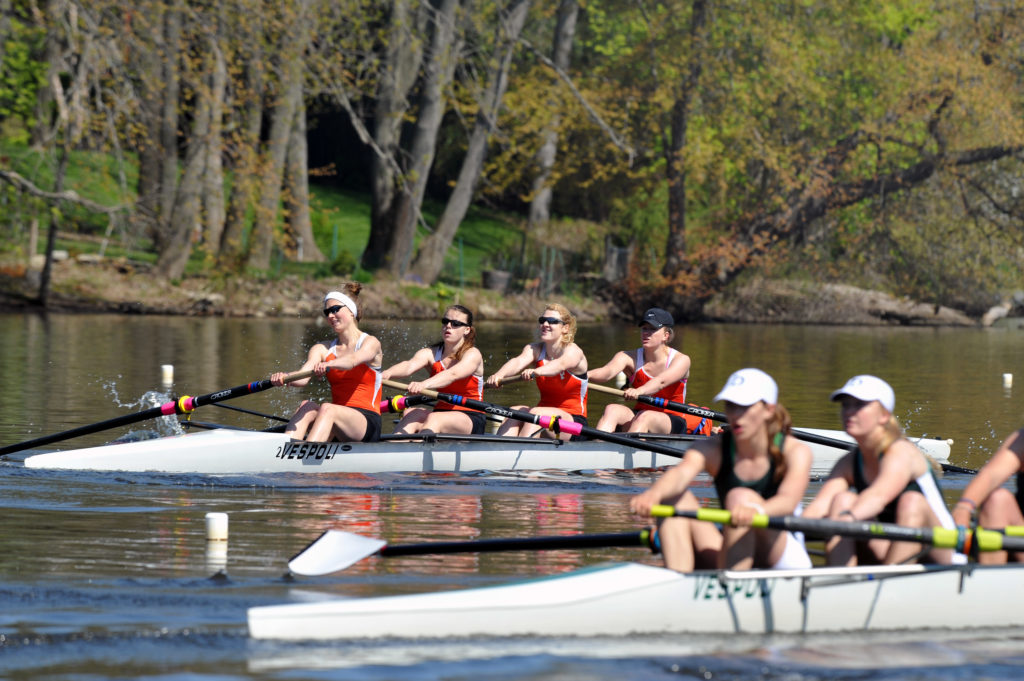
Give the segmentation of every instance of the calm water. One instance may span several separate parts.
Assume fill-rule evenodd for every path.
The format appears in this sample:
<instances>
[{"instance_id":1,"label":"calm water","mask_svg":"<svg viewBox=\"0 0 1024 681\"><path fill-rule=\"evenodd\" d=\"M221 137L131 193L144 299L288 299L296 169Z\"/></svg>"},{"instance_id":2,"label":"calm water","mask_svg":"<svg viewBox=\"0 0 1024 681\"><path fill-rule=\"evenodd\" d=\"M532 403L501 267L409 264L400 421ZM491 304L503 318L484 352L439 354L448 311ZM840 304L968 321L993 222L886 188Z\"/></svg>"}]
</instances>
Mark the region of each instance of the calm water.
<instances>
[{"instance_id":1,"label":"calm water","mask_svg":"<svg viewBox=\"0 0 1024 681\"><path fill-rule=\"evenodd\" d=\"M651 474L414 475L213 477L38 472L22 468L17 457L0 468L0 677L12 679L68 678L225 679L238 678L331 679L623 679L933 679L1020 678L1024 665L1020 632L984 638L730 638L468 641L455 646L379 644L286 644L248 640L243 622L247 607L284 602L309 592L362 596L488 584L527 574L549 574L610 559L653 560L643 552L631 549L366 560L339 575L297 582L282 578L288 558L329 526L402 542L635 529L636 523L622 511L629 496L651 482ZM147 408L175 394L204 394L300 366L309 342L325 337L325 329L304 321L0 315L0 446ZM774 375L798 426L836 428L836 411L826 396L854 373L875 372L895 385L899 417L912 433L954 438L953 463L980 466L1005 434L1020 425L1013 392L1002 387L1002 373L1024 374L1024 352L1016 331L727 326L681 328L678 343L694 360L689 399L707 405L732 369L758 365ZM387 365L404 358L438 334L436 323L364 323L384 344ZM615 324L581 328L578 339L594 366L638 341L636 328ZM479 342L492 371L529 341L533 325L482 324ZM226 403L261 413L287 415L302 392L276 389ZM210 510L229 513L231 530L227 557L207 552L203 518ZM195 413L198 420L262 428L267 419L208 405ZM516 385L488 393L488 399L505 405L532 400L531 386ZM61 448L99 443L124 433L115 430L51 446ZM965 476L948 476L944 483L951 497L967 482ZM161 386L161 364L175 365L174 386ZM167 431L172 426L151 422L133 429ZM591 412L596 417L607 396L594 395Z\"/></svg>"}]
</instances>

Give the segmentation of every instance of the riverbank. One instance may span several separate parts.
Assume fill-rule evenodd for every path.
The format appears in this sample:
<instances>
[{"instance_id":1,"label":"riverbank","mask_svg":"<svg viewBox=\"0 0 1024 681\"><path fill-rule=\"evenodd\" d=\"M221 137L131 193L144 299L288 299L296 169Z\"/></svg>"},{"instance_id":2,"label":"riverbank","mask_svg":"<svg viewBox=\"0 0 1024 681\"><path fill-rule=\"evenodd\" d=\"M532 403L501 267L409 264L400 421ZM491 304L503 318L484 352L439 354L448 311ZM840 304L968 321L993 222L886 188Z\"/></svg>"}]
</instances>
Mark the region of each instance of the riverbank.
<instances>
[{"instance_id":1,"label":"riverbank","mask_svg":"<svg viewBox=\"0 0 1024 681\"><path fill-rule=\"evenodd\" d=\"M85 257L54 262L48 306L52 311L136 314L196 315L260 317L300 317L317 315L324 291L337 287L343 279L306 279L291 275L269 280L215 277L187 277L173 284L154 277L147 265L116 259ZM838 284L753 279L714 298L704 309L710 321L749 323L809 323L843 325L899 325L976 326L979 322L956 310ZM502 293L481 288L452 289L385 281L367 285L361 294L367 319L425 319L434 317L447 305L456 301L474 310L481 320L530 319L544 302L534 295ZM0 267L0 310L33 309L32 301L38 290L39 272L14 266ZM633 316L596 297L568 302L581 322L599 322Z\"/></svg>"}]
</instances>

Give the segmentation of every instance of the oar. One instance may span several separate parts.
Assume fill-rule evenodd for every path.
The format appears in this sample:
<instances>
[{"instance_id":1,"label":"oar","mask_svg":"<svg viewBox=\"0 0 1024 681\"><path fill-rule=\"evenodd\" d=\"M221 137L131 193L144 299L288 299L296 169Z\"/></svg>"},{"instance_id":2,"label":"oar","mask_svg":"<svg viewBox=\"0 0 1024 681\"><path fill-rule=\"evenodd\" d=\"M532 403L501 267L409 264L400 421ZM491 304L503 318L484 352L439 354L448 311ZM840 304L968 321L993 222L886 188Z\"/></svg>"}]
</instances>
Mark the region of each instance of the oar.
<instances>
[{"instance_id":1,"label":"oar","mask_svg":"<svg viewBox=\"0 0 1024 681\"><path fill-rule=\"evenodd\" d=\"M386 541L337 530L328 530L292 558L288 564L289 570L296 575L314 576L327 574L345 569L357 562L373 555L379 555L386 558L399 556L483 552L567 550L608 547L639 547L652 548L650 530L645 530L624 533L565 535L396 545L388 545Z\"/></svg>"},{"instance_id":2,"label":"oar","mask_svg":"<svg viewBox=\"0 0 1024 681\"><path fill-rule=\"evenodd\" d=\"M485 413L535 424L551 430L556 433L566 433L572 435L584 435L590 438L608 441L635 449L639 449L681 458L685 454L684 450L659 443L616 434L585 426L574 421L555 416L535 414L528 412L508 409L494 404L462 396L423 389L421 393L449 403ZM398 389L408 388L403 384L385 378L384 385Z\"/></svg>"},{"instance_id":3,"label":"oar","mask_svg":"<svg viewBox=\"0 0 1024 681\"><path fill-rule=\"evenodd\" d=\"M727 419L724 413L653 396L643 395L637 397L637 401L654 406L714 420L725 423ZM790 432L796 438L804 441L846 450L852 450L856 444L847 441L801 430L793 427ZM624 391L594 383L588 383L588 390L624 397ZM942 468L945 472L975 474L976 470L961 467L950 464L942 463Z\"/></svg>"},{"instance_id":4,"label":"oar","mask_svg":"<svg viewBox=\"0 0 1024 681\"><path fill-rule=\"evenodd\" d=\"M752 527L791 531L821 538L837 535L860 540L881 539L916 542L936 547L953 549L961 553L967 553L974 548L979 551L1024 551L1024 537L1007 535L997 530L935 527L910 527L889 523L870 521L850 521L756 514L751 523ZM721 524L729 524L732 513L722 509L679 510L669 505L655 505L650 512L653 517L683 517Z\"/></svg>"},{"instance_id":5,"label":"oar","mask_svg":"<svg viewBox=\"0 0 1024 681\"><path fill-rule=\"evenodd\" d=\"M256 393L274 387L269 378L196 397L184 396L175 401L167 402L159 406L92 424L0 448L0 456L72 438L164 416L190 413L198 407L219 402L241 396ZM304 371L288 375L283 379L286 383L302 379L312 375L313 371Z\"/></svg>"},{"instance_id":6,"label":"oar","mask_svg":"<svg viewBox=\"0 0 1024 681\"><path fill-rule=\"evenodd\" d=\"M435 398L424 395L416 395L410 396L398 395L394 397L386 400L382 400L380 404L380 412L399 413L408 408L422 404L435 402Z\"/></svg>"}]
</instances>

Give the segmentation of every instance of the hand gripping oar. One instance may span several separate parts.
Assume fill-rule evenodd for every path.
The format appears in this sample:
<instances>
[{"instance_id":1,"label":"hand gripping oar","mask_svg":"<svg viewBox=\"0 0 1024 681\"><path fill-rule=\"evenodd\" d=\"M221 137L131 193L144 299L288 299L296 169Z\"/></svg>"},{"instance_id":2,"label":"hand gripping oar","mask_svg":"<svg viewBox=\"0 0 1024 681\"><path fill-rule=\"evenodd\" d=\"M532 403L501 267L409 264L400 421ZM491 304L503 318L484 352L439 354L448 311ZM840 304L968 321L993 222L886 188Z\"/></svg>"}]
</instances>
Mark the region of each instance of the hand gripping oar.
<instances>
[{"instance_id":1,"label":"hand gripping oar","mask_svg":"<svg viewBox=\"0 0 1024 681\"><path fill-rule=\"evenodd\" d=\"M424 388L421 393L449 403L485 413L535 424L551 430L556 433L567 433L571 435L584 435L590 438L608 441L635 449L639 449L681 458L685 454L685 450L659 443L616 434L585 426L574 421L555 416L535 414L528 412L509 409L486 402L458 395L442 393ZM399 389L406 389L406 385L385 379L383 384Z\"/></svg>"},{"instance_id":2,"label":"hand gripping oar","mask_svg":"<svg viewBox=\"0 0 1024 681\"><path fill-rule=\"evenodd\" d=\"M413 544L399 545L388 545L386 541L337 530L328 530L292 558L287 565L292 574L311 576L323 575L342 570L365 558L376 554L385 557L436 554L517 551L570 550L609 547L645 547L653 550L649 529L625 533L564 535Z\"/></svg>"},{"instance_id":3,"label":"hand gripping oar","mask_svg":"<svg viewBox=\"0 0 1024 681\"><path fill-rule=\"evenodd\" d=\"M159 406L92 424L0 448L0 456L72 438L168 415L191 413L198 407L215 403L245 395L259 392L274 387L269 378L196 397L184 396L175 401L167 402ZM288 375L283 379L286 383L312 376L313 371L304 371Z\"/></svg>"},{"instance_id":4,"label":"hand gripping oar","mask_svg":"<svg viewBox=\"0 0 1024 681\"><path fill-rule=\"evenodd\" d=\"M637 397L637 401L664 409L668 409L724 423L728 420L724 413L653 396L642 395ZM804 441L850 451L856 446L852 442L792 428L790 432L796 438ZM624 391L594 383L588 383L588 390L625 397ZM945 472L975 474L976 470L943 463L942 468Z\"/></svg>"},{"instance_id":5,"label":"hand gripping oar","mask_svg":"<svg viewBox=\"0 0 1024 681\"><path fill-rule=\"evenodd\" d=\"M849 521L805 518L798 516L770 516L758 514L753 517L751 527L791 531L821 538L837 535L860 540L880 539L915 542L936 547L953 549L961 553L968 553L972 551L1024 551L1024 537L1007 535L999 531L980 528L974 529L959 527L952 529L940 527L912 527L872 521ZM727 525L731 519L731 514L728 510L717 509L679 510L667 505L655 505L650 512L653 517L684 517Z\"/></svg>"}]
</instances>

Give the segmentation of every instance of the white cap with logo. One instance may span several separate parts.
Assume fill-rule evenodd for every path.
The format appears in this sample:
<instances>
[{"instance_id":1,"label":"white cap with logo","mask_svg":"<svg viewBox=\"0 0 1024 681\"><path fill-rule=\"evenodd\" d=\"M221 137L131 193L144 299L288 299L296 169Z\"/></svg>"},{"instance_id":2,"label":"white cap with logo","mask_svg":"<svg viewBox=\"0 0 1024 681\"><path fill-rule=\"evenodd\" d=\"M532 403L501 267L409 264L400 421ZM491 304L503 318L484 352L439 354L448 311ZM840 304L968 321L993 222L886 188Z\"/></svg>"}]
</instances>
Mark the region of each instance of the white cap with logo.
<instances>
[{"instance_id":1,"label":"white cap with logo","mask_svg":"<svg viewBox=\"0 0 1024 681\"><path fill-rule=\"evenodd\" d=\"M714 397L715 401L724 401L743 406L749 406L759 401L763 401L773 405L777 403L778 395L777 383L766 373L756 368L745 368L735 372L730 376L722 390Z\"/></svg>"},{"instance_id":2,"label":"white cap with logo","mask_svg":"<svg viewBox=\"0 0 1024 681\"><path fill-rule=\"evenodd\" d=\"M843 387L833 392L830 399L835 401L844 395L848 395L865 402L878 401L891 414L894 410L895 398L893 389L887 382L873 375L858 375L849 379Z\"/></svg>"}]
</instances>

